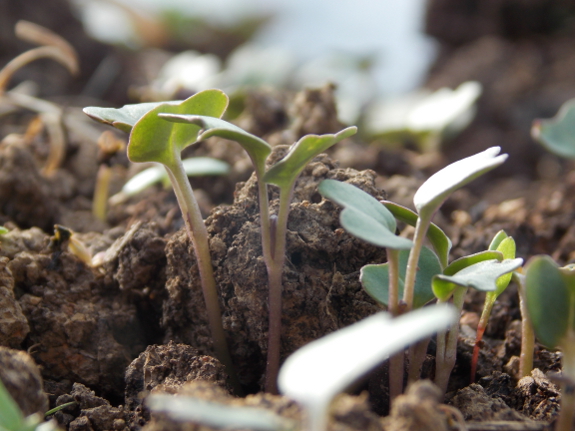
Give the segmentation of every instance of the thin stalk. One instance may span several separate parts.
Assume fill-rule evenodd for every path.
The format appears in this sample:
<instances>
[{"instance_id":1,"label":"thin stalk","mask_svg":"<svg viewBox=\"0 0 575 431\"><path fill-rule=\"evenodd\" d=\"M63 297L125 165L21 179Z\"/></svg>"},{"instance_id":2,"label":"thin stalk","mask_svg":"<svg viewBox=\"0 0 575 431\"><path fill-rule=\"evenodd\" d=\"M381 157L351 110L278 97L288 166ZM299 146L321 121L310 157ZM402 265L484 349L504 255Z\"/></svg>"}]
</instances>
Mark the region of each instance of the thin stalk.
<instances>
[{"instance_id":1,"label":"thin stalk","mask_svg":"<svg viewBox=\"0 0 575 431\"><path fill-rule=\"evenodd\" d=\"M571 328L561 344L562 355L562 371L563 377L561 385L561 404L559 417L555 426L555 431L571 431L575 414L575 334ZM572 311L574 303L575 296L572 296Z\"/></svg>"},{"instance_id":2,"label":"thin stalk","mask_svg":"<svg viewBox=\"0 0 575 431\"><path fill-rule=\"evenodd\" d=\"M270 229L270 249L271 254L268 266L269 290L269 318L268 341L268 349L265 384L265 390L270 393L275 394L278 392L277 387L277 376L279 371L280 359L281 335L282 291L282 279L286 248L287 223L293 190L293 184L288 190L280 189L280 205L278 211L273 237Z\"/></svg>"},{"instance_id":3,"label":"thin stalk","mask_svg":"<svg viewBox=\"0 0 575 431\"><path fill-rule=\"evenodd\" d=\"M413 246L409 254L405 277L403 301L404 301L407 313L413 309L414 292L415 284L418 268L419 259L426 233L431 221L431 217L423 218L419 216L416 223L413 241ZM416 358L415 346L413 345L408 349L409 375L413 376L414 371L410 371L413 367L417 370L421 369L421 364L415 362L421 360L420 358Z\"/></svg>"},{"instance_id":4,"label":"thin stalk","mask_svg":"<svg viewBox=\"0 0 575 431\"><path fill-rule=\"evenodd\" d=\"M105 222L107 213L107 205L111 175L111 168L105 164L101 164L97 174L92 206L92 214L98 219Z\"/></svg>"},{"instance_id":5,"label":"thin stalk","mask_svg":"<svg viewBox=\"0 0 575 431\"><path fill-rule=\"evenodd\" d=\"M386 249L389 272L389 285L388 308L389 312L396 318L399 314L399 251L388 248ZM389 405L390 411L394 399L403 392L403 385L404 367L405 355L403 350L397 354L390 357L389 362L389 370L388 374L389 388Z\"/></svg>"},{"instance_id":6,"label":"thin stalk","mask_svg":"<svg viewBox=\"0 0 575 431\"><path fill-rule=\"evenodd\" d=\"M425 219L418 217L415 228L413 240L413 246L409 254L405 277L403 301L405 301L406 311L411 311L413 307L414 293L415 282L418 269L418 264L421 251L428 227L430 223L430 218Z\"/></svg>"},{"instance_id":7,"label":"thin stalk","mask_svg":"<svg viewBox=\"0 0 575 431\"><path fill-rule=\"evenodd\" d=\"M441 344L438 337L436 363L436 368L435 383L441 390L443 395L445 395L451 373L455 364L456 359L458 335L459 335L459 319L457 319L450 328L447 334L442 334L444 339ZM467 288L463 287L456 287L453 296L453 304L459 312L461 312ZM440 345L443 350L440 356Z\"/></svg>"},{"instance_id":8,"label":"thin stalk","mask_svg":"<svg viewBox=\"0 0 575 431\"><path fill-rule=\"evenodd\" d=\"M188 235L192 242L198 265L204 299L206 303L209 324L214 344L215 355L226 368L232 385L237 392L241 394L241 387L233 366L227 343L222 321L218 294L211 261L207 228L204 223L199 206L195 198L189 181L180 160L179 160L167 169L168 174L172 183L179 205L182 211Z\"/></svg>"},{"instance_id":9,"label":"thin stalk","mask_svg":"<svg viewBox=\"0 0 575 431\"><path fill-rule=\"evenodd\" d=\"M484 305L477 329L476 337L472 359L471 364L470 383L474 383L477 368L477 364L480 350L480 343L483 337L483 335L487 327L489 318L494 304L497 297L493 294L487 293L485 300Z\"/></svg>"},{"instance_id":10,"label":"thin stalk","mask_svg":"<svg viewBox=\"0 0 575 431\"><path fill-rule=\"evenodd\" d=\"M530 375L533 368L533 359L535 344L535 336L533 327L529 319L525 295L524 277L516 277L518 284L519 301L521 316L521 346L519 370L519 378L525 377Z\"/></svg>"},{"instance_id":11,"label":"thin stalk","mask_svg":"<svg viewBox=\"0 0 575 431\"><path fill-rule=\"evenodd\" d=\"M399 314L399 250L387 248L386 251L387 255L389 280L388 307L389 311L393 317L397 317Z\"/></svg>"},{"instance_id":12,"label":"thin stalk","mask_svg":"<svg viewBox=\"0 0 575 431\"><path fill-rule=\"evenodd\" d=\"M427 338L416 343L411 346L411 358L412 362L410 365L408 375L408 385L420 379L421 375L421 370L426 357L428 345L430 340L431 339Z\"/></svg>"}]
</instances>

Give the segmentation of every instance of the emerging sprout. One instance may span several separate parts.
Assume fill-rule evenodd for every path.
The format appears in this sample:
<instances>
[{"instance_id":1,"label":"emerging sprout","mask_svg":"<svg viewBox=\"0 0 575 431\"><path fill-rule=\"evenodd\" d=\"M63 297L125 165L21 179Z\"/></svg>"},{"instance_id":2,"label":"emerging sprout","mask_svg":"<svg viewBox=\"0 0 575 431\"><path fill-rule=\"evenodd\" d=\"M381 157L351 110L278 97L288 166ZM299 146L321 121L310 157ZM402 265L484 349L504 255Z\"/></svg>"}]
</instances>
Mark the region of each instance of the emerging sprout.
<instances>
[{"instance_id":1,"label":"emerging sprout","mask_svg":"<svg viewBox=\"0 0 575 431\"><path fill-rule=\"evenodd\" d=\"M471 365L471 383L474 383L480 348L480 343L487 326L490 315L494 304L498 296L506 289L510 282L512 277L512 273L508 273L497 279L496 284L497 288L493 291L487 291L485 299L484 306L478 326L477 331L473 355ZM516 248L515 241L502 230L495 235L488 249L501 252L504 259L514 259L516 254Z\"/></svg>"},{"instance_id":2,"label":"emerging sprout","mask_svg":"<svg viewBox=\"0 0 575 431\"><path fill-rule=\"evenodd\" d=\"M491 252L485 252L463 258L463 263L459 260L455 261L445 269L444 274L435 276L433 280L433 290L440 303L446 302L453 296L453 305L461 312L465 295L469 287L479 290L488 292L497 290L497 280L506 274L510 273L522 265L523 259L503 259L503 254L497 251L497 258L491 259ZM442 333L438 335L437 340L436 367L435 382L445 394L450 374L456 362L456 350L459 331L459 320L453 324L448 333Z\"/></svg>"}]
</instances>

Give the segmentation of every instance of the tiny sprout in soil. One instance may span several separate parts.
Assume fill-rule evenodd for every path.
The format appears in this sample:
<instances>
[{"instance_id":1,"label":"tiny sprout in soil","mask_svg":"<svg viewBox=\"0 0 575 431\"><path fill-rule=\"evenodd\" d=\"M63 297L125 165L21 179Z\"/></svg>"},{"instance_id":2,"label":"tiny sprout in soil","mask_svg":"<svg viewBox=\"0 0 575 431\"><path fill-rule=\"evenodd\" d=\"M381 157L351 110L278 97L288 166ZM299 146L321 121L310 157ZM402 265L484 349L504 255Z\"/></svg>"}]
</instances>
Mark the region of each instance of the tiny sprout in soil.
<instances>
[{"instance_id":1,"label":"tiny sprout in soil","mask_svg":"<svg viewBox=\"0 0 575 431\"><path fill-rule=\"evenodd\" d=\"M431 223L431 218L452 192L504 162L508 155L498 155L500 148L494 147L483 152L451 164L430 177L415 193L414 200L417 213L392 203L380 204L377 200L351 185L326 180L320 186L321 194L345 207L340 216L341 224L350 234L387 250L388 262L380 265L369 265L361 269L361 279L364 289L380 304L385 307L395 316L423 306L436 297L441 304L452 299L455 306L461 312L464 296L468 287L486 291L497 290L496 280L522 265L522 259L508 259L502 262L504 255L499 251L482 253L459 259L447 266L451 242L442 231ZM450 374L455 362L456 343L459 327L456 321L449 332L438 335L436 383L445 392ZM403 391L403 354L391 358L390 369L390 394L392 399ZM427 348L427 340L409 349L409 382L418 379ZM395 235L396 224L393 216L416 227L413 242ZM422 244L427 236L438 255ZM403 297L400 303L399 297L400 291Z\"/></svg>"}]
</instances>

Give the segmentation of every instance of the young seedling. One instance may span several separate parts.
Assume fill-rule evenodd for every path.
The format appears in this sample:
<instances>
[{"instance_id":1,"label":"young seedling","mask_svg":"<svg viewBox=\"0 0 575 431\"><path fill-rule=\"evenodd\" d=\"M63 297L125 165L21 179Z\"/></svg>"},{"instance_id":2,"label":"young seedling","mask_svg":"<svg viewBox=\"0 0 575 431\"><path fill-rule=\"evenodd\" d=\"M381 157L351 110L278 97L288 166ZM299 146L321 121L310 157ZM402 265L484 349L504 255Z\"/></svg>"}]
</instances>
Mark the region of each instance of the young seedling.
<instances>
[{"instance_id":1,"label":"young seedling","mask_svg":"<svg viewBox=\"0 0 575 431\"><path fill-rule=\"evenodd\" d=\"M575 407L575 272L572 266L560 267L548 256L536 256L528 262L525 272L525 293L529 317L537 337L542 344L551 349L560 348L562 352L561 403L560 413L555 427L555 431L568 431L572 430Z\"/></svg>"},{"instance_id":2,"label":"young seedling","mask_svg":"<svg viewBox=\"0 0 575 431\"><path fill-rule=\"evenodd\" d=\"M470 381L474 384L481 341L484 333L487 327L488 321L494 304L498 296L506 289L510 282L513 274L508 273L496 280L496 290L487 292L482 313L478 325L475 344L471 364L471 372ZM488 249L501 252L504 259L515 259L516 249L515 241L502 230L495 235Z\"/></svg>"},{"instance_id":3,"label":"young seedling","mask_svg":"<svg viewBox=\"0 0 575 431\"><path fill-rule=\"evenodd\" d=\"M214 277L209 248L208 235L200 210L183 167L181 159L182 150L197 141L200 127L194 124L178 124L162 120L157 114L163 113L182 114L194 114L219 117L224 113L228 103L227 95L218 90L207 90L196 94L182 102L174 102L159 104L128 105L118 110L103 108L85 108L84 112L99 121L110 124L124 131L131 131L128 147L128 158L134 162L156 162L164 165L171 181L184 219L187 232L195 251L208 318L214 345L215 355L226 367L236 391L241 389L234 371L226 340L222 322L217 289Z\"/></svg>"},{"instance_id":4,"label":"young seedling","mask_svg":"<svg viewBox=\"0 0 575 431\"><path fill-rule=\"evenodd\" d=\"M261 231L263 256L267 269L269 284L269 308L268 353L266 371L266 392L277 393L277 378L280 362L282 277L285 258L287 224L293 189L297 179L305 167L312 159L338 142L356 133L357 128L349 127L336 134L319 135L308 135L303 137L291 147L286 156L266 171L265 161L271 151L271 147L266 142L234 125L219 119L196 115L163 114L159 116L169 121L193 124L203 129L199 139L206 139L212 136L217 136L238 142L246 151L251 158L258 180ZM271 214L268 199L267 184L274 184L280 189L279 206L276 214Z\"/></svg>"},{"instance_id":5,"label":"young seedling","mask_svg":"<svg viewBox=\"0 0 575 431\"><path fill-rule=\"evenodd\" d=\"M59 431L55 421L43 422L43 417L39 414L33 414L27 417L24 416L21 410L10 394L1 380L0 381L0 431Z\"/></svg>"},{"instance_id":6,"label":"young seedling","mask_svg":"<svg viewBox=\"0 0 575 431\"><path fill-rule=\"evenodd\" d=\"M534 120L531 131L532 137L553 153L566 158L575 158L575 99L571 99L563 104L556 116L550 119L538 119Z\"/></svg>"},{"instance_id":7,"label":"young seedling","mask_svg":"<svg viewBox=\"0 0 575 431\"><path fill-rule=\"evenodd\" d=\"M372 196L353 185L333 180L324 180L319 187L320 194L344 207L340 215L340 224L349 233L356 237L374 245L386 248L388 263L380 265L370 265L362 268L361 279L365 290L380 304L385 307L394 317L400 316L400 308L399 297L403 289L403 279L401 275L401 268L406 256L404 252L412 248L412 241L395 235L396 221L392 214L379 202ZM403 391L403 368L404 356L402 352L390 358L389 369L390 402ZM433 298L432 293L429 300Z\"/></svg>"},{"instance_id":8,"label":"young seedling","mask_svg":"<svg viewBox=\"0 0 575 431\"><path fill-rule=\"evenodd\" d=\"M329 405L335 396L388 357L403 350L410 344L427 337L453 324L458 318L458 314L450 306L430 306L393 319L390 314L382 312L312 342L301 348L290 356L282 366L279 377L279 387L282 393L294 399L305 407L307 415L304 429L308 431L323 431L327 429L327 413Z\"/></svg>"},{"instance_id":9,"label":"young seedling","mask_svg":"<svg viewBox=\"0 0 575 431\"><path fill-rule=\"evenodd\" d=\"M438 303L445 303L452 298L453 304L461 314L465 295L469 287L485 292L496 291L497 287L496 281L504 275L510 273L520 267L523 263L523 259L503 259L503 254L498 251L487 251L456 260L445 269L443 274L434 276L432 284L433 291L438 299ZM459 332L459 321L456 321L447 332L437 335L436 367L435 382L445 395L451 372L455 364L457 343Z\"/></svg>"}]
</instances>

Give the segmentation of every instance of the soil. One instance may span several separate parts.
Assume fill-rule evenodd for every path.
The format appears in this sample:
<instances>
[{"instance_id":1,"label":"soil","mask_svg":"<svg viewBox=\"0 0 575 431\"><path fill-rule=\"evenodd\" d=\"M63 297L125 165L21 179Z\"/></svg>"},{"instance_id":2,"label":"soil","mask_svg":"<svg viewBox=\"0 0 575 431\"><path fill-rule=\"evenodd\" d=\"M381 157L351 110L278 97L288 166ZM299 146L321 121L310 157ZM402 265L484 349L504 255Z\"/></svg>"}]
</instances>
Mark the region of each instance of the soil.
<instances>
[{"instance_id":1,"label":"soil","mask_svg":"<svg viewBox=\"0 0 575 431\"><path fill-rule=\"evenodd\" d=\"M51 176L42 171L51 147L47 133L25 134L32 115L20 109L0 118L0 221L11 230L1 238L0 256L0 377L25 414L44 411L71 400L77 403L53 415L63 429L97 431L200 429L190 424L175 423L163 415L152 415L142 402L148 393L188 394L232 405L263 406L296 423L301 420L302 410L288 398L261 392L267 347L267 277L261 251L256 181L247 155L237 145L215 137L185 150L188 156L208 155L228 161L232 170L226 177L190 180L205 216L227 339L246 397L233 396L223 367L213 356L196 263L173 193L158 186L109 209L106 221L97 220L91 213L91 201L98 169L97 140L103 129L74 108L88 104L74 89L89 80L89 75L67 85L69 77L57 70L59 97L70 92L64 117L67 138L63 163ZM428 156L403 147L392 149L368 143L361 135L340 143L308 164L296 184L288 222L287 259L283 275L282 360L307 343L377 312L379 308L360 286L359 271L365 264L386 262L385 252L351 237L338 225L339 208L319 195L317 185L327 177L354 184L379 199L385 198L411 207L414 190L431 174L449 162L498 144L511 156L504 166L455 193L434 218L453 240L452 259L483 250L500 228L515 238L520 258L546 253L562 264L575 261L575 202L567 197L575 194L575 166L548 154L528 138L531 119L553 115L560 104L575 94L569 73L575 48L565 42L571 29L563 19L553 25L537 21L552 1L531 1L524 27L510 27L508 20L516 19L514 1L466 2L468 10L449 0L430 1L427 19L428 31L442 43L442 54L430 73L427 87L454 86L473 78L485 86L476 120L459 136L446 142L430 164ZM511 285L496 303L481 348L476 384L469 384L470 364L483 295L470 292L462 316L457 362L444 400L427 379L415 384L388 409L386 363L368 375L357 389L334 400L330 430L448 430L463 420L469 429L548 430L557 416L561 394L549 376L560 370L560 354L537 345L532 376L517 379L520 344L520 316L516 286ZM262 89L248 91L242 113L234 122L271 143L274 151L268 162L279 160L295 140L308 133L334 133L344 127L337 119L333 85L299 92ZM54 237L54 224L67 226L100 262L92 268L69 251L68 241ZM135 171L120 156L113 165L112 194ZM431 342L423 376L433 378L434 346ZM271 187L270 210L277 210L278 192ZM571 17L571 7L558 1L555 9ZM474 25L444 26L454 18ZM128 103L109 96L99 104ZM22 12L11 10L0 17L19 16ZM8 48L1 56L14 56ZM111 48L98 45L94 52Z\"/></svg>"}]
</instances>

